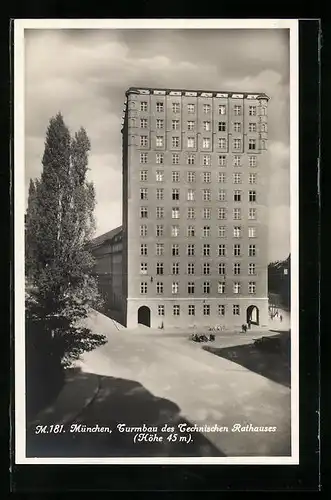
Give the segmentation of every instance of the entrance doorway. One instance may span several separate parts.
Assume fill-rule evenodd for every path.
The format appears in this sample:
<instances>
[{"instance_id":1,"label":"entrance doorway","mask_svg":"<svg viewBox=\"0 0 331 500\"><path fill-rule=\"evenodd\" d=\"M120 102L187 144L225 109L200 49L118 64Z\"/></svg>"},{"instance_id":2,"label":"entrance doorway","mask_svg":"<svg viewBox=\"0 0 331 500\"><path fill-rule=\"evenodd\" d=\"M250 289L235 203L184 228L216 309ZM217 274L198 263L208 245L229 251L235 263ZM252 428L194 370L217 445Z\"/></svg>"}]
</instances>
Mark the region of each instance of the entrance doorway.
<instances>
[{"instance_id":1,"label":"entrance doorway","mask_svg":"<svg viewBox=\"0 0 331 500\"><path fill-rule=\"evenodd\" d=\"M145 306L141 306L138 310L138 324L140 324L150 327L150 311L149 307Z\"/></svg>"},{"instance_id":2,"label":"entrance doorway","mask_svg":"<svg viewBox=\"0 0 331 500\"><path fill-rule=\"evenodd\" d=\"M249 323L256 325L259 325L259 311L257 307L257 306L252 305L247 308L247 316L246 320L248 324Z\"/></svg>"}]
</instances>

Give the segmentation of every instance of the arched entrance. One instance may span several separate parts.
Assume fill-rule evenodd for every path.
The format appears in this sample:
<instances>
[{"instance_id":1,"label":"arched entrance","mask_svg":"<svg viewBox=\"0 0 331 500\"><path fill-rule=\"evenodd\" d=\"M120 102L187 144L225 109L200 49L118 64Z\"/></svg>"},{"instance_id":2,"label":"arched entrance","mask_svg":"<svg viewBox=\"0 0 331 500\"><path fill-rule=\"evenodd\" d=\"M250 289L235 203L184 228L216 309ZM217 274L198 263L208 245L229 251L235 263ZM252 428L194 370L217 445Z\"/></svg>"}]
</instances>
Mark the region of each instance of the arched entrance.
<instances>
[{"instance_id":1,"label":"arched entrance","mask_svg":"<svg viewBox=\"0 0 331 500\"><path fill-rule=\"evenodd\" d=\"M138 324L141 324L150 327L150 311L149 307L145 306L141 306L138 310Z\"/></svg>"},{"instance_id":2,"label":"arched entrance","mask_svg":"<svg viewBox=\"0 0 331 500\"><path fill-rule=\"evenodd\" d=\"M247 308L246 319L247 323L250 323L254 325L259 325L259 310L257 307L257 306L252 305Z\"/></svg>"}]
</instances>

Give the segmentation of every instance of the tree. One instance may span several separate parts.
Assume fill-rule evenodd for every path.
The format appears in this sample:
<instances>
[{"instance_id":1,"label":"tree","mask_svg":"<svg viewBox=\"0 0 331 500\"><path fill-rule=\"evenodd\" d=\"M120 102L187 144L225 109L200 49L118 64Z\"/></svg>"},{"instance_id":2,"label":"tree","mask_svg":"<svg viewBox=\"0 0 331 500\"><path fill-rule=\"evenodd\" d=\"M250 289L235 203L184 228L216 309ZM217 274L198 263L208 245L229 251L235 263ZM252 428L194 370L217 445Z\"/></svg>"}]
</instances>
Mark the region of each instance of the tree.
<instances>
[{"instance_id":1,"label":"tree","mask_svg":"<svg viewBox=\"0 0 331 500\"><path fill-rule=\"evenodd\" d=\"M28 206L26 217L26 273L27 291L26 295L27 319L35 324L42 324L42 328L38 327L39 334L51 347L51 353L65 364L69 364L85 350L90 350L104 341L104 336L94 334L83 326L82 320L87 317L91 307L99 307L101 300L95 279L92 275L93 259L87 248L95 227L93 212L95 205L95 195L93 183L87 181L88 163L88 156L90 149L90 141L83 127L72 138L60 112L51 118L47 129L44 152L42 162L43 167L40 179L30 182Z\"/></svg>"}]
</instances>

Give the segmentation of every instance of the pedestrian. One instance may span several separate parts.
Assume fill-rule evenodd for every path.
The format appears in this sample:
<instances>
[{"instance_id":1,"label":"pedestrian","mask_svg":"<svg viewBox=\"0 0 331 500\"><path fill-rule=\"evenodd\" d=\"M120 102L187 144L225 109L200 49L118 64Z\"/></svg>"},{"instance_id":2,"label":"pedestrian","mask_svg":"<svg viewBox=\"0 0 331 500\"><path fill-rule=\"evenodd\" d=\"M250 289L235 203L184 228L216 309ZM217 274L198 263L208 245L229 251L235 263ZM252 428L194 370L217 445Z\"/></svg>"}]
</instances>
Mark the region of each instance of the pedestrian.
<instances>
[{"instance_id":1,"label":"pedestrian","mask_svg":"<svg viewBox=\"0 0 331 500\"><path fill-rule=\"evenodd\" d=\"M243 333L246 333L247 329L247 327L245 323L244 325L243 323L242 328Z\"/></svg>"},{"instance_id":2,"label":"pedestrian","mask_svg":"<svg viewBox=\"0 0 331 500\"><path fill-rule=\"evenodd\" d=\"M282 322L283 318L281 314L280 317L280 322Z\"/></svg>"}]
</instances>

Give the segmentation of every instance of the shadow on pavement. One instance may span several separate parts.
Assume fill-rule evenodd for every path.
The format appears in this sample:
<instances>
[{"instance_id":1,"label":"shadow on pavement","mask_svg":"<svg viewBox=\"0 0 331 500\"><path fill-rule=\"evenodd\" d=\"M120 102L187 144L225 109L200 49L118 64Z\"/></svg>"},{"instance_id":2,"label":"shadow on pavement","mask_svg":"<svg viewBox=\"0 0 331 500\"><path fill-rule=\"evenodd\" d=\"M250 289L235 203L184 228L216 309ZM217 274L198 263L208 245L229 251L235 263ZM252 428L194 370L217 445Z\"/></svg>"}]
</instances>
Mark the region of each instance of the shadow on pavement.
<instances>
[{"instance_id":1,"label":"shadow on pavement","mask_svg":"<svg viewBox=\"0 0 331 500\"><path fill-rule=\"evenodd\" d=\"M289 333L288 331L277 332L278 335L274 335L273 338L278 338L281 343L281 349L277 352L270 352L260 349L253 344L240 345L223 348L215 348L207 346L204 349L218 356L222 357L238 364L273 381L288 387L292 386L291 385L290 350Z\"/></svg>"},{"instance_id":2,"label":"shadow on pavement","mask_svg":"<svg viewBox=\"0 0 331 500\"><path fill-rule=\"evenodd\" d=\"M156 397L142 385L136 381L105 376L100 376L99 392L94 399L76 419L73 423L89 426L109 427L113 433L97 433L69 432L73 421L64 426L65 433L57 434L35 434L34 428L27 432L27 457L136 457L225 456L205 436L199 433L192 434L194 440L189 443L179 440L179 436L189 436L185 433L179 433L176 427L180 423L192 424L180 417L180 408L172 402L166 399ZM131 433L118 431L116 426L121 423L131 427L148 426L157 426L160 431L166 423L169 427L174 427L174 431L162 432L156 432L157 436L163 437L163 442L140 442L134 443L133 439L137 431ZM95 375L83 372L79 368L71 369L70 377L87 378ZM177 434L177 439L171 442L166 438L171 434Z\"/></svg>"}]
</instances>

